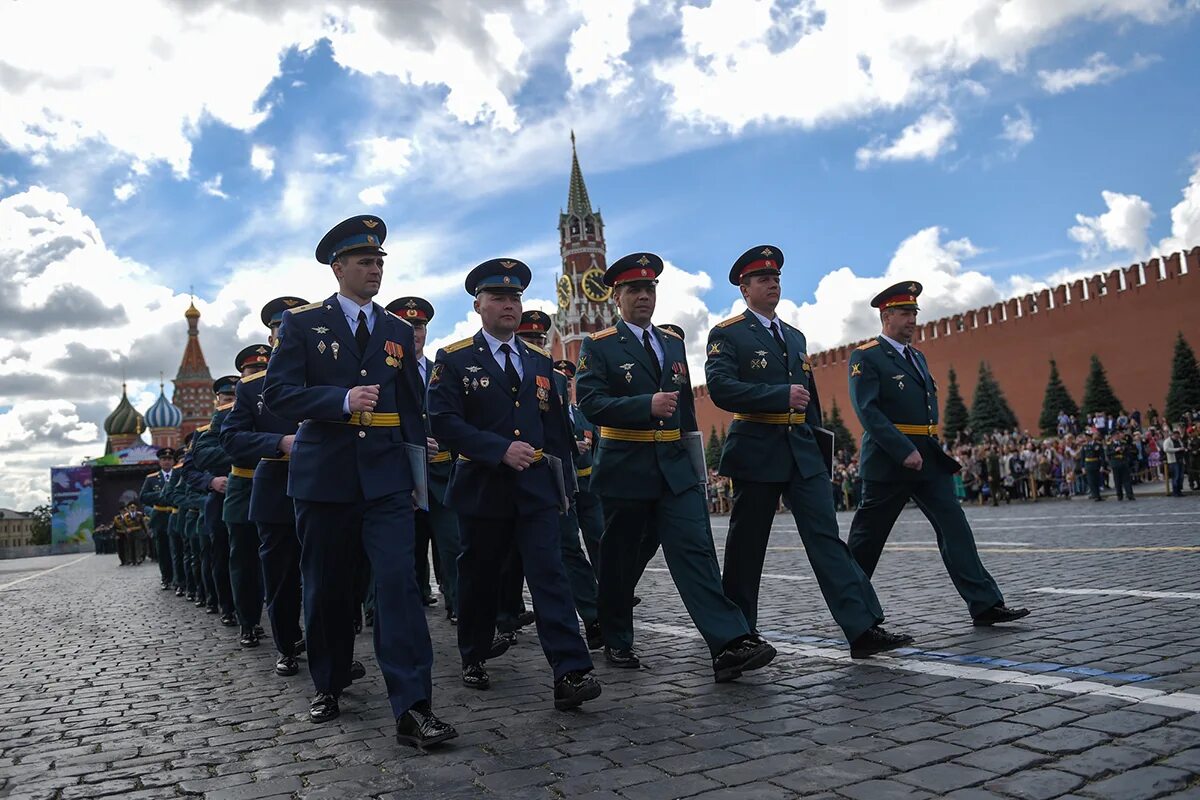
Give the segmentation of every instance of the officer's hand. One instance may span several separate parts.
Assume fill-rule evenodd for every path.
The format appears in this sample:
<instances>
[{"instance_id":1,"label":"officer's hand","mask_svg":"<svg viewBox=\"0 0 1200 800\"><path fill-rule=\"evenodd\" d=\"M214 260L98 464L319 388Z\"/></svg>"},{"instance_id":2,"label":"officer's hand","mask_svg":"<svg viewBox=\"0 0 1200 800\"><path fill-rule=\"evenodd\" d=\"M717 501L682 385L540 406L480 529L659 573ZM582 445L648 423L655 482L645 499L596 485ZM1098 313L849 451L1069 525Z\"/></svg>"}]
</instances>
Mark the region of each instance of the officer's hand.
<instances>
[{"instance_id":1,"label":"officer's hand","mask_svg":"<svg viewBox=\"0 0 1200 800\"><path fill-rule=\"evenodd\" d=\"M913 450L901 465L907 468L917 471L922 470L923 460L919 450Z\"/></svg>"},{"instance_id":2,"label":"officer's hand","mask_svg":"<svg viewBox=\"0 0 1200 800\"><path fill-rule=\"evenodd\" d=\"M437 455L439 448L438 442L433 437L427 437L426 443L427 447L427 455L430 460Z\"/></svg>"},{"instance_id":3,"label":"officer's hand","mask_svg":"<svg viewBox=\"0 0 1200 800\"><path fill-rule=\"evenodd\" d=\"M522 471L533 463L535 455L535 451L533 447L526 442L520 441L514 441L509 446L501 462L517 471Z\"/></svg>"},{"instance_id":4,"label":"officer's hand","mask_svg":"<svg viewBox=\"0 0 1200 800\"><path fill-rule=\"evenodd\" d=\"M284 455L289 455L292 451L295 435L292 434L282 436L277 449Z\"/></svg>"},{"instance_id":5,"label":"officer's hand","mask_svg":"<svg viewBox=\"0 0 1200 800\"><path fill-rule=\"evenodd\" d=\"M219 493L226 493L227 477L221 476L213 478L210 482L210 488Z\"/></svg>"},{"instance_id":6,"label":"officer's hand","mask_svg":"<svg viewBox=\"0 0 1200 800\"><path fill-rule=\"evenodd\" d=\"M590 449L589 444L585 441L577 441L576 443L577 449L579 454L584 454Z\"/></svg>"},{"instance_id":7,"label":"officer's hand","mask_svg":"<svg viewBox=\"0 0 1200 800\"><path fill-rule=\"evenodd\" d=\"M810 400L810 394L806 387L799 385L791 385L789 395L789 407L798 411L802 411L807 408Z\"/></svg>"},{"instance_id":8,"label":"officer's hand","mask_svg":"<svg viewBox=\"0 0 1200 800\"><path fill-rule=\"evenodd\" d=\"M380 386L376 385L357 386L350 389L348 403L351 413L356 412L373 411L378 401Z\"/></svg>"},{"instance_id":9,"label":"officer's hand","mask_svg":"<svg viewBox=\"0 0 1200 800\"><path fill-rule=\"evenodd\" d=\"M678 399L679 391L673 392L661 392L655 393L652 397L651 408L652 416L663 419L667 419L675 413L678 403Z\"/></svg>"}]
</instances>

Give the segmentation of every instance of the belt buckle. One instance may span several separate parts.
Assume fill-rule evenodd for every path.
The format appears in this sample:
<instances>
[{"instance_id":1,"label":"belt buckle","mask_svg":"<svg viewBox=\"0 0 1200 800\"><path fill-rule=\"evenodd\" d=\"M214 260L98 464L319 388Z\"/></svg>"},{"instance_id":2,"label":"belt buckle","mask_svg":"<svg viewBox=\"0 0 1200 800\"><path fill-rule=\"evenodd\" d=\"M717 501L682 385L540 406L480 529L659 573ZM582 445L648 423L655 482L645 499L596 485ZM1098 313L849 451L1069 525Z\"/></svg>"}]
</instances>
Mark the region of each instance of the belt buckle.
<instances>
[{"instance_id":1,"label":"belt buckle","mask_svg":"<svg viewBox=\"0 0 1200 800\"><path fill-rule=\"evenodd\" d=\"M369 411L360 412L360 424L363 426L370 427L373 423L373 414Z\"/></svg>"},{"instance_id":2,"label":"belt buckle","mask_svg":"<svg viewBox=\"0 0 1200 800\"><path fill-rule=\"evenodd\" d=\"M654 433L654 442L661 442L663 439L663 431L655 430Z\"/></svg>"}]
</instances>

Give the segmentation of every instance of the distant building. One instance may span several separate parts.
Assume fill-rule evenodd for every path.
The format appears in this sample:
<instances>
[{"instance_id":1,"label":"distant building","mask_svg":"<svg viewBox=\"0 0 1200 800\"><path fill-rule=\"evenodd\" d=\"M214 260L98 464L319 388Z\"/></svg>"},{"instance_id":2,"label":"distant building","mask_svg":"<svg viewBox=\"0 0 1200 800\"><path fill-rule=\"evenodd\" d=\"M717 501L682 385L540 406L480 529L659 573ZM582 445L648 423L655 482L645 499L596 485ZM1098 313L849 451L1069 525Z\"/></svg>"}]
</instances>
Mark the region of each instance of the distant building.
<instances>
[{"instance_id":1,"label":"distant building","mask_svg":"<svg viewBox=\"0 0 1200 800\"><path fill-rule=\"evenodd\" d=\"M180 446L182 442L181 427L184 416L182 410L166 399L163 384L160 380L160 396L145 414L145 421L151 432L151 444L156 449L165 447L176 448Z\"/></svg>"},{"instance_id":2,"label":"distant building","mask_svg":"<svg viewBox=\"0 0 1200 800\"><path fill-rule=\"evenodd\" d=\"M32 513L21 512L7 509L0 509L0 548L19 547L32 544L34 520Z\"/></svg>"},{"instance_id":3,"label":"distant building","mask_svg":"<svg viewBox=\"0 0 1200 800\"><path fill-rule=\"evenodd\" d=\"M183 416L179 431L180 440L195 429L209 422L214 409L212 388L213 378L207 365L198 339L198 325L201 314L192 302L185 313L188 327L187 338L183 356L174 384L173 405L181 411Z\"/></svg>"},{"instance_id":4,"label":"distant building","mask_svg":"<svg viewBox=\"0 0 1200 800\"><path fill-rule=\"evenodd\" d=\"M141 437L146 428L145 420L142 414L136 410L128 400L126 386L122 383L122 395L117 406L105 420L104 427L106 438L105 455L112 454L129 448L136 444L145 444Z\"/></svg>"}]
</instances>

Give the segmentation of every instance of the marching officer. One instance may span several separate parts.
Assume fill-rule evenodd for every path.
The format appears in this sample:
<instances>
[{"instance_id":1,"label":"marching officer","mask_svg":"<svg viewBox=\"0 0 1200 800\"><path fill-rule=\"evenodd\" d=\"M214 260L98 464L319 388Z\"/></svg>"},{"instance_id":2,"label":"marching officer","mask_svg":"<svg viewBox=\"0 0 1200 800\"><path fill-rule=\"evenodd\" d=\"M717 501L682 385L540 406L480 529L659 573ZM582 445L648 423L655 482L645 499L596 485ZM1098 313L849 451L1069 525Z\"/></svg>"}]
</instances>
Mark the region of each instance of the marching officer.
<instances>
[{"instance_id":1,"label":"marching officer","mask_svg":"<svg viewBox=\"0 0 1200 800\"><path fill-rule=\"evenodd\" d=\"M753 629L757 624L759 584L772 524L781 495L786 497L806 553L828 608L849 642L852 657L860 658L912 642L911 637L890 633L878 626L884 618L874 589L840 537L829 482L831 443L823 453L814 428L821 423L821 411L803 334L776 317L784 255L776 246L759 245L744 252L730 268L729 283L739 287L748 308L744 313L720 323L710 331L705 369L709 394L718 407L735 413L720 459L719 473L732 479L733 497L725 555L723 584L726 595L738 604Z\"/></svg>"},{"instance_id":2,"label":"marching officer","mask_svg":"<svg viewBox=\"0 0 1200 800\"><path fill-rule=\"evenodd\" d=\"M230 559L230 544L228 528L223 519L223 507L232 461L220 445L220 435L224 419L228 415L239 376L231 375L218 379L214 388L222 391L217 392L217 406L203 432L198 434L193 447L193 461L198 469L207 474L208 484L202 516L204 530L211 543L209 556L214 596L210 601L221 613L220 622L227 627L237 625L235 602L229 569Z\"/></svg>"},{"instance_id":3,"label":"marching officer","mask_svg":"<svg viewBox=\"0 0 1200 800\"><path fill-rule=\"evenodd\" d=\"M162 493L170 477L175 461L174 451L167 446L156 451L159 469L148 474L144 479L139 498L142 505L152 508L149 520L151 534L154 538L161 581L161 590L172 589L173 575L168 526L173 508L163 500Z\"/></svg>"},{"instance_id":4,"label":"marching officer","mask_svg":"<svg viewBox=\"0 0 1200 800\"><path fill-rule=\"evenodd\" d=\"M217 602L215 586L212 576L212 541L203 518L203 514L214 476L200 468L195 462L196 446L203 441L209 430L207 424L196 429L191 442L181 463L180 471L182 499L177 502L184 515L184 532L191 555L189 571L195 590L195 605L199 608L206 608L206 613L217 613ZM219 403L221 395L218 389L232 389L232 382L223 383L236 376L229 376L215 381L213 388Z\"/></svg>"},{"instance_id":5,"label":"marching officer","mask_svg":"<svg viewBox=\"0 0 1200 800\"><path fill-rule=\"evenodd\" d=\"M194 601L194 588L191 584L188 568L191 559L190 546L185 535L184 526L186 511L181 507L186 488L182 483L182 474L179 469L194 436L194 431L184 436L183 447L173 453L177 460L171 470L170 477L163 490L162 499L172 509L168 525L168 529L175 596L186 598L190 590Z\"/></svg>"},{"instance_id":6,"label":"marching officer","mask_svg":"<svg viewBox=\"0 0 1200 800\"><path fill-rule=\"evenodd\" d=\"M116 551L119 561L119 566L125 566L130 564L130 537L126 520L127 508L120 508L113 517L111 522L116 544Z\"/></svg>"},{"instance_id":7,"label":"marching officer","mask_svg":"<svg viewBox=\"0 0 1200 800\"><path fill-rule=\"evenodd\" d=\"M1131 437L1127 434L1123 436L1115 434L1109 441L1105 449L1105 455L1110 466L1118 501L1126 500L1135 501L1132 478L1134 469L1136 465L1136 447L1132 444Z\"/></svg>"},{"instance_id":8,"label":"marching officer","mask_svg":"<svg viewBox=\"0 0 1200 800\"><path fill-rule=\"evenodd\" d=\"M1095 428L1089 428L1090 439L1080 448L1080 458L1083 463L1084 470L1090 497L1093 501L1105 501L1101 487L1102 479L1101 470L1106 464L1106 454L1099 430Z\"/></svg>"},{"instance_id":9,"label":"marching officer","mask_svg":"<svg viewBox=\"0 0 1200 800\"><path fill-rule=\"evenodd\" d=\"M446 504L458 513L463 552L459 558L459 614L458 637L465 686L485 690L491 683L484 663L503 650L493 645L499 589L496 566L516 547L533 597L535 620L542 648L554 671L554 707L567 710L601 695L601 685L592 673L593 664L580 633L562 560L557 516L565 508L565 474L555 475L546 453L570 465L570 441L560 400L552 385L552 361L547 352L515 337L521 318L521 293L532 278L528 266L514 259L491 259L472 269L464 284L482 321L478 334L440 349L430 378L429 413L434 438L459 455L446 492Z\"/></svg>"},{"instance_id":10,"label":"marching officer","mask_svg":"<svg viewBox=\"0 0 1200 800\"><path fill-rule=\"evenodd\" d=\"M566 383L566 403L577 450L573 455L576 472L577 492L572 512L576 517L593 571L599 576L600 543L603 532L603 514L599 498L590 488L590 481L593 468L593 453L598 437L598 428L587 419L574 400L574 381L577 370L575 364L568 360L555 361L555 369L564 376Z\"/></svg>"},{"instance_id":11,"label":"marching officer","mask_svg":"<svg viewBox=\"0 0 1200 800\"><path fill-rule=\"evenodd\" d=\"M613 290L623 320L584 341L579 360L576 385L580 409L601 431L589 488L600 496L606 525L601 542L599 594L601 630L607 662L621 668L638 668L641 660L633 648L633 599L643 538L649 528L656 533L679 594L712 654L715 681L724 682L770 663L777 651L752 630L741 610L724 594L707 514L702 477L680 437L698 430L683 341L653 325L657 279L663 268L662 258L652 253L634 253L617 260L604 274L604 283Z\"/></svg>"},{"instance_id":12,"label":"marching officer","mask_svg":"<svg viewBox=\"0 0 1200 800\"><path fill-rule=\"evenodd\" d=\"M952 477L962 466L944 452L937 438L938 410L936 387L923 355L911 345L915 330L921 284L907 281L888 287L870 302L879 312L883 333L855 349L848 364L851 401L864 429L861 454L862 498L852 522L847 544L867 576L872 576L893 525L907 501L913 500L933 525L945 568L978 627L1017 620L1029 614L1028 609L1007 607L995 581L981 563L971 528L955 495Z\"/></svg>"},{"instance_id":13,"label":"marching officer","mask_svg":"<svg viewBox=\"0 0 1200 800\"><path fill-rule=\"evenodd\" d=\"M458 558L460 545L457 515L445 505L445 494L451 471L453 454L433 439L427 412L422 412L430 452L428 467L428 511L417 509L415 513L417 574L418 588L429 595L429 561L426 554L432 541L435 575L445 603L447 619L452 623L457 623ZM435 313L434 306L423 298L407 296L396 299L385 307L387 311L412 325L414 340L414 357L423 390L427 390L433 365L424 352L429 325ZM422 602L429 606L432 598L425 595ZM427 402L426 391L422 391L422 401Z\"/></svg>"},{"instance_id":14,"label":"marching officer","mask_svg":"<svg viewBox=\"0 0 1200 800\"><path fill-rule=\"evenodd\" d=\"M259 315L271 332L269 345L250 345L238 354L236 363L243 372L232 409L222 427L222 446L233 460L235 470L250 470L249 491L246 519L254 528L267 613L277 653L275 671L279 676L297 675L301 638L301 589L299 568L300 546L296 533L294 507L286 492L288 464L297 423L277 417L264 404L261 384L284 310L305 306L306 301L293 297L282 297L265 304ZM365 668L352 666L353 678L365 677Z\"/></svg>"},{"instance_id":15,"label":"marching officer","mask_svg":"<svg viewBox=\"0 0 1200 800\"><path fill-rule=\"evenodd\" d=\"M368 555L375 585L374 643L396 722L397 742L423 748L457 737L457 731L432 712L432 648L415 577L413 491L416 486L408 448L427 453L427 437L422 421L422 385L413 361L413 329L373 302L383 276L385 224L378 216L362 215L347 219L328 231L316 248L316 260L331 267L339 291L321 302L299 306L284 313L277 346L264 380L263 397L267 408L284 419L303 420L291 445L288 492L295 502L297 531L300 539L304 615L309 667L316 691L309 717L316 723L339 716L339 695L351 681L355 567L360 549Z\"/></svg>"}]
</instances>

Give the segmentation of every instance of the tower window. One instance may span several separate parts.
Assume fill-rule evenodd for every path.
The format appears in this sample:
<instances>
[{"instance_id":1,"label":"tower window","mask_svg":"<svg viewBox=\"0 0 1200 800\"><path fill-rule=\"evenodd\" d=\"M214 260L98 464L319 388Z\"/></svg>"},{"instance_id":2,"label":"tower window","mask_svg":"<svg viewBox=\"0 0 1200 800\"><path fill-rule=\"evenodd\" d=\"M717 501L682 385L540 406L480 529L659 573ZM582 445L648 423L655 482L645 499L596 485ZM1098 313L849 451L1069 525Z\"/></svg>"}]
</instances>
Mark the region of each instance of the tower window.
<instances>
[{"instance_id":1,"label":"tower window","mask_svg":"<svg viewBox=\"0 0 1200 800\"><path fill-rule=\"evenodd\" d=\"M586 220L585 227L587 235L595 235L595 228L594 221L590 218Z\"/></svg>"}]
</instances>

